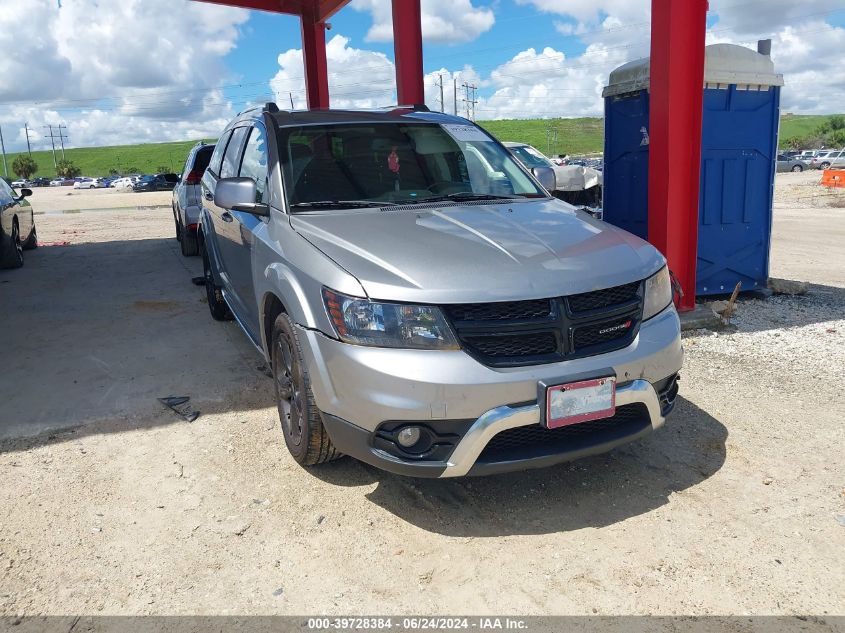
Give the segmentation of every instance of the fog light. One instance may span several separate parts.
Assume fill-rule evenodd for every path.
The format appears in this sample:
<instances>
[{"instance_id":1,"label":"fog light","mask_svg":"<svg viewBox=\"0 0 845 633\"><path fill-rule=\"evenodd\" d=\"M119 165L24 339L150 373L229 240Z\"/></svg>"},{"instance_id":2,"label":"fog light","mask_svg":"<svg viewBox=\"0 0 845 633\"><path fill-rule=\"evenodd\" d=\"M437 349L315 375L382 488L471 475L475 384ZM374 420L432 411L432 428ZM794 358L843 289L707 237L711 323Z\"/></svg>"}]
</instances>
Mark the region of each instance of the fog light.
<instances>
[{"instance_id":1,"label":"fog light","mask_svg":"<svg viewBox=\"0 0 845 633\"><path fill-rule=\"evenodd\" d=\"M419 427L408 426L400 430L396 436L398 444L405 448L410 448L416 445L419 441L421 437L421 432Z\"/></svg>"}]
</instances>

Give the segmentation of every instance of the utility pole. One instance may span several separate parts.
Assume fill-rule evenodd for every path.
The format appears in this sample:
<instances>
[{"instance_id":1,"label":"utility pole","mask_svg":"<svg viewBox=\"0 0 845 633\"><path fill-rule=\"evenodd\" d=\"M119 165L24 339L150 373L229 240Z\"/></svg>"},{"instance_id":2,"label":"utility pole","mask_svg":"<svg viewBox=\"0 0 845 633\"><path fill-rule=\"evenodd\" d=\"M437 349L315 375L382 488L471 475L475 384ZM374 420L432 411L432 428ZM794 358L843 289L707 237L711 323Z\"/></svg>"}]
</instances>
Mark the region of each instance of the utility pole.
<instances>
[{"instance_id":1,"label":"utility pole","mask_svg":"<svg viewBox=\"0 0 845 633\"><path fill-rule=\"evenodd\" d=\"M292 95L292 92L289 92L289 96L291 105L291 110L294 110L294 103Z\"/></svg>"},{"instance_id":2,"label":"utility pole","mask_svg":"<svg viewBox=\"0 0 845 633\"><path fill-rule=\"evenodd\" d=\"M31 158L31 150L30 139L29 134L28 123L25 123L25 131L27 143L28 150L28 154L29 154Z\"/></svg>"},{"instance_id":3,"label":"utility pole","mask_svg":"<svg viewBox=\"0 0 845 633\"><path fill-rule=\"evenodd\" d=\"M54 166L58 177L57 166L57 161L55 144L54 140L55 138L53 132L52 125L44 126L49 128L51 142L54 161Z\"/></svg>"},{"instance_id":4,"label":"utility pole","mask_svg":"<svg viewBox=\"0 0 845 633\"><path fill-rule=\"evenodd\" d=\"M443 81L443 76L441 73L438 77L438 83L435 85L438 85L440 90L440 100L441 112L445 112L444 88Z\"/></svg>"},{"instance_id":5,"label":"utility pole","mask_svg":"<svg viewBox=\"0 0 845 633\"><path fill-rule=\"evenodd\" d=\"M0 150L2 150L3 163L4 171L4 175L8 178L8 169L7 165L5 147L2 132L2 127L0 127Z\"/></svg>"},{"instance_id":6,"label":"utility pole","mask_svg":"<svg viewBox=\"0 0 845 633\"><path fill-rule=\"evenodd\" d=\"M478 101L475 97L477 86L466 83L461 84L465 91L465 97L463 100L466 105L467 118L471 120L475 120L475 105ZM470 96L470 91L472 91L472 96Z\"/></svg>"},{"instance_id":7,"label":"utility pole","mask_svg":"<svg viewBox=\"0 0 845 633\"><path fill-rule=\"evenodd\" d=\"M456 76L453 80L453 87L454 109L454 114L456 117L458 112L457 105L457 78Z\"/></svg>"},{"instance_id":8,"label":"utility pole","mask_svg":"<svg viewBox=\"0 0 845 633\"><path fill-rule=\"evenodd\" d=\"M59 136L61 145L62 159L65 160L64 145L64 139L68 137L62 132L62 128L67 129L67 126L61 124L58 126L59 130Z\"/></svg>"},{"instance_id":9,"label":"utility pole","mask_svg":"<svg viewBox=\"0 0 845 633\"><path fill-rule=\"evenodd\" d=\"M547 144L547 154L551 156L552 150L552 141L554 141L554 146L556 150L557 146L557 137L558 129L550 126L546 128Z\"/></svg>"}]
</instances>

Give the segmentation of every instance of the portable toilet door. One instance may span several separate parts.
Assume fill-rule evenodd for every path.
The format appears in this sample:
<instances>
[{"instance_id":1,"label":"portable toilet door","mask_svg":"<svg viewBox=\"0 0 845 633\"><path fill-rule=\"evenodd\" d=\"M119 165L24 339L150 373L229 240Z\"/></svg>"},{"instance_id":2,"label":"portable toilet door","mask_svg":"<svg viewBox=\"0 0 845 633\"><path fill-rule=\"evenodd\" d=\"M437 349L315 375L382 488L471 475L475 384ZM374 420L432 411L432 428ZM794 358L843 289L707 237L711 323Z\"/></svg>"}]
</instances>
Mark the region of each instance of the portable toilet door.
<instances>
[{"instance_id":1,"label":"portable toilet door","mask_svg":"<svg viewBox=\"0 0 845 633\"><path fill-rule=\"evenodd\" d=\"M718 44L707 47L706 52L696 294L700 295L729 294L740 281L744 290L766 287L768 278L773 194L782 76L776 74L769 55L734 45ZM648 128L649 60L638 60L613 71L605 91L606 115L605 220L647 238L648 161L647 142L637 147L636 127Z\"/></svg>"}]
</instances>

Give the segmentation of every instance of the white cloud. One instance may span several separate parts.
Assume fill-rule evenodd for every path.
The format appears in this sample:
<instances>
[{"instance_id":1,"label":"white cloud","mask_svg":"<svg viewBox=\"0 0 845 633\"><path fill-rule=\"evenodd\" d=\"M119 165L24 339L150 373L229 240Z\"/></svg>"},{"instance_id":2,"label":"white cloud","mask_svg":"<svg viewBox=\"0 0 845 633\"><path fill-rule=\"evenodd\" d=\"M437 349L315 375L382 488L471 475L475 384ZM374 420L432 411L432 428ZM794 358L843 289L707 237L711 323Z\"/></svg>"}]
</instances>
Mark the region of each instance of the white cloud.
<instances>
[{"instance_id":1,"label":"white cloud","mask_svg":"<svg viewBox=\"0 0 845 633\"><path fill-rule=\"evenodd\" d=\"M394 63L382 53L350 47L348 38L338 34L331 38L326 45L327 66L329 73L329 89L331 106L335 108L371 108L394 104L396 100ZM278 56L280 69L269 83L279 104L289 104L291 96L297 109L306 107L306 97L301 49L289 49Z\"/></svg>"},{"instance_id":2,"label":"white cloud","mask_svg":"<svg viewBox=\"0 0 845 633\"><path fill-rule=\"evenodd\" d=\"M421 22L424 41L440 43L454 43L471 41L492 28L495 21L492 9L475 7L470 0L421 0ZM393 40L393 31L391 1L386 0L353 0L351 6L360 11L367 11L372 14L373 24L367 34L367 41L387 42Z\"/></svg>"},{"instance_id":3,"label":"white cloud","mask_svg":"<svg viewBox=\"0 0 845 633\"><path fill-rule=\"evenodd\" d=\"M250 17L248 11L183 0L125 0L117 3L94 0L64 0L60 9L54 0L31 0L6 5L0 15L0 76L14 79L0 83L0 115L0 122L7 131L7 149L13 151L25 149L24 121L39 133L43 124L67 123L72 146L184 139L189 132L193 136L215 136L233 114L233 108L220 91L227 74L222 58L237 44L238 28Z\"/></svg>"}]
</instances>

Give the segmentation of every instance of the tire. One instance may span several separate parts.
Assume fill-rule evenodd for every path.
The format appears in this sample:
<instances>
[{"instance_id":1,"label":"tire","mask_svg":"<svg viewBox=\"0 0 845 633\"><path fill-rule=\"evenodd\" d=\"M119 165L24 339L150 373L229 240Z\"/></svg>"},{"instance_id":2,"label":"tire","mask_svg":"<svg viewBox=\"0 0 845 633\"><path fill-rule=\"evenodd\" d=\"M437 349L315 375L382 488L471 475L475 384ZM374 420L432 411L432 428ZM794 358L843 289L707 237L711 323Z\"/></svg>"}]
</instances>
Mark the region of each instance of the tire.
<instances>
[{"instance_id":1,"label":"tire","mask_svg":"<svg viewBox=\"0 0 845 633\"><path fill-rule=\"evenodd\" d=\"M213 319L219 321L229 321L233 319L233 316L223 297L220 287L215 284L209 256L203 242L202 254L204 275L208 306Z\"/></svg>"},{"instance_id":2,"label":"tire","mask_svg":"<svg viewBox=\"0 0 845 633\"><path fill-rule=\"evenodd\" d=\"M804 168L800 165L794 165L791 170L792 172L797 173L803 172Z\"/></svg>"},{"instance_id":3,"label":"tire","mask_svg":"<svg viewBox=\"0 0 845 633\"><path fill-rule=\"evenodd\" d=\"M334 447L329 436L324 427L310 387L310 379L302 357L300 344L295 327L288 314L282 313L277 317L273 326L271 355L272 369L277 406L285 443L291 455L297 463L303 466L311 466L331 461L343 456Z\"/></svg>"},{"instance_id":4,"label":"tire","mask_svg":"<svg viewBox=\"0 0 845 633\"><path fill-rule=\"evenodd\" d=\"M12 232L5 244L0 243L0 268L4 268L8 269L19 268L23 266L23 248L19 238L19 229L16 219L13 224Z\"/></svg>"},{"instance_id":5,"label":"tire","mask_svg":"<svg viewBox=\"0 0 845 633\"><path fill-rule=\"evenodd\" d=\"M33 250L37 248L38 244L37 231L34 223L27 241L26 239L22 246L24 250Z\"/></svg>"},{"instance_id":6,"label":"tire","mask_svg":"<svg viewBox=\"0 0 845 633\"><path fill-rule=\"evenodd\" d=\"M831 165L830 163L826 162L820 164L820 169L825 170L829 169Z\"/></svg>"},{"instance_id":7,"label":"tire","mask_svg":"<svg viewBox=\"0 0 845 633\"><path fill-rule=\"evenodd\" d=\"M181 242L182 238L182 231L181 226L176 213L175 208L173 211L173 215L175 227L176 239L177 241Z\"/></svg>"},{"instance_id":8,"label":"tire","mask_svg":"<svg viewBox=\"0 0 845 633\"><path fill-rule=\"evenodd\" d=\"M180 231L181 237L180 242L181 252L183 256L188 257L196 256L199 252L198 239L196 232L189 231L180 225Z\"/></svg>"}]
</instances>

